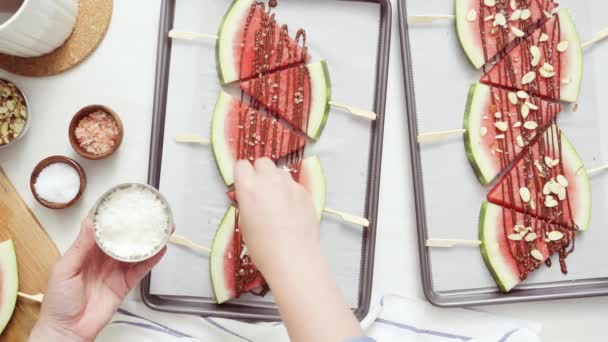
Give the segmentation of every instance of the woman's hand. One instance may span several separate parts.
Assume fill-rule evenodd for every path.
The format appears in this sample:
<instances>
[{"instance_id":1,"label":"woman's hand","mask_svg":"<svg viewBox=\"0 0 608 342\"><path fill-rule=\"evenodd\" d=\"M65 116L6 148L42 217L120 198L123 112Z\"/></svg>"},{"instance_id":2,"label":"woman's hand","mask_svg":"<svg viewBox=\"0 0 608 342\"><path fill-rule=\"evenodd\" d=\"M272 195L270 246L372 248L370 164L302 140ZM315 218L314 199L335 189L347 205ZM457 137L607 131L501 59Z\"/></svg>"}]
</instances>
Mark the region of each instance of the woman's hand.
<instances>
[{"instance_id":1,"label":"woman's hand","mask_svg":"<svg viewBox=\"0 0 608 342\"><path fill-rule=\"evenodd\" d=\"M109 321L127 294L161 259L167 250L165 249L152 258L143 262L134 264L119 262L106 255L96 244L93 225L88 217L83 222L79 236L73 245L57 263L50 277L49 284L44 299L39 320L34 328L30 337L30 341L93 341Z\"/></svg>"}]
</instances>

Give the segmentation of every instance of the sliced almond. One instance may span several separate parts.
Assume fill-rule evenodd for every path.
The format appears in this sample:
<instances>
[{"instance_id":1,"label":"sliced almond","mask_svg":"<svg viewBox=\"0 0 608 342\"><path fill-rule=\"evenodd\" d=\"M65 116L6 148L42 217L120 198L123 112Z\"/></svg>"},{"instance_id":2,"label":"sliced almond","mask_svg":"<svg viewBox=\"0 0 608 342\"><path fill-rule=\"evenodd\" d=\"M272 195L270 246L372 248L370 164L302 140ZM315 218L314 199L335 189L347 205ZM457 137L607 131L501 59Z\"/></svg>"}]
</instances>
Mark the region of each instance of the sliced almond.
<instances>
[{"instance_id":1,"label":"sliced almond","mask_svg":"<svg viewBox=\"0 0 608 342\"><path fill-rule=\"evenodd\" d=\"M503 26L503 27L507 25L507 21L503 13L497 13L494 18L494 24L493 22L494 27L499 26Z\"/></svg>"},{"instance_id":2,"label":"sliced almond","mask_svg":"<svg viewBox=\"0 0 608 342\"><path fill-rule=\"evenodd\" d=\"M512 31L513 35L520 38L524 36L526 34L518 28L514 26L511 27L511 33Z\"/></svg>"},{"instance_id":3,"label":"sliced almond","mask_svg":"<svg viewBox=\"0 0 608 342\"><path fill-rule=\"evenodd\" d=\"M514 241L520 241L522 240L522 236L519 234L511 234L507 236L508 239Z\"/></svg>"},{"instance_id":4,"label":"sliced almond","mask_svg":"<svg viewBox=\"0 0 608 342\"><path fill-rule=\"evenodd\" d=\"M530 190L526 187L522 187L519 189L519 193L521 198L524 203L529 203L531 199L531 195Z\"/></svg>"},{"instance_id":5,"label":"sliced almond","mask_svg":"<svg viewBox=\"0 0 608 342\"><path fill-rule=\"evenodd\" d=\"M516 138L516 143L517 141L518 146L523 147L525 146L525 143L522 136L520 135L519 134Z\"/></svg>"},{"instance_id":6,"label":"sliced almond","mask_svg":"<svg viewBox=\"0 0 608 342\"><path fill-rule=\"evenodd\" d=\"M523 99L527 99L529 97L528 93L522 90L518 90L516 94L518 98Z\"/></svg>"},{"instance_id":7,"label":"sliced almond","mask_svg":"<svg viewBox=\"0 0 608 342\"><path fill-rule=\"evenodd\" d=\"M550 71L554 71L554 67L550 64L546 62L542 65L542 68L547 70Z\"/></svg>"},{"instance_id":8,"label":"sliced almond","mask_svg":"<svg viewBox=\"0 0 608 342\"><path fill-rule=\"evenodd\" d=\"M526 119L528 116L530 112L530 108L527 106L522 104L520 112L523 119Z\"/></svg>"},{"instance_id":9,"label":"sliced almond","mask_svg":"<svg viewBox=\"0 0 608 342\"><path fill-rule=\"evenodd\" d=\"M546 18L552 18L553 15L549 12L545 10L544 9L543 14L544 14Z\"/></svg>"},{"instance_id":10,"label":"sliced almond","mask_svg":"<svg viewBox=\"0 0 608 342\"><path fill-rule=\"evenodd\" d=\"M548 195L545 197L545 201L544 203L545 207L549 208L553 208L557 206L559 204L552 195Z\"/></svg>"},{"instance_id":11,"label":"sliced almond","mask_svg":"<svg viewBox=\"0 0 608 342\"><path fill-rule=\"evenodd\" d=\"M490 20L494 19L494 14L490 14L492 15L489 15L484 18L484 22L490 21Z\"/></svg>"},{"instance_id":12,"label":"sliced almond","mask_svg":"<svg viewBox=\"0 0 608 342\"><path fill-rule=\"evenodd\" d=\"M523 124L524 129L533 130L537 128L538 128L538 126L537 122L533 121L528 121Z\"/></svg>"},{"instance_id":13,"label":"sliced almond","mask_svg":"<svg viewBox=\"0 0 608 342\"><path fill-rule=\"evenodd\" d=\"M536 167L538 171L538 172L543 173L544 171L544 170L541 164L537 159L536 161L535 159L534 164Z\"/></svg>"},{"instance_id":14,"label":"sliced almond","mask_svg":"<svg viewBox=\"0 0 608 342\"><path fill-rule=\"evenodd\" d=\"M525 236L525 241L530 242L531 242L537 239L537 237L538 237L536 233L530 233Z\"/></svg>"},{"instance_id":15,"label":"sliced almond","mask_svg":"<svg viewBox=\"0 0 608 342\"><path fill-rule=\"evenodd\" d=\"M543 261L544 260L544 256L543 255L539 250L535 249L532 249L530 253L533 258L539 261Z\"/></svg>"},{"instance_id":16,"label":"sliced almond","mask_svg":"<svg viewBox=\"0 0 608 342\"><path fill-rule=\"evenodd\" d=\"M10 129L14 131L15 136L19 135L22 131L25 125L25 121L21 119L17 119L19 120L15 120L11 125L10 123Z\"/></svg>"},{"instance_id":17,"label":"sliced almond","mask_svg":"<svg viewBox=\"0 0 608 342\"><path fill-rule=\"evenodd\" d=\"M495 138L500 140L501 139L505 139L505 135L503 134L499 134L495 136Z\"/></svg>"},{"instance_id":18,"label":"sliced almond","mask_svg":"<svg viewBox=\"0 0 608 342\"><path fill-rule=\"evenodd\" d=\"M471 8L467 15L466 19L471 22L475 21L477 18L477 13L475 9Z\"/></svg>"},{"instance_id":19,"label":"sliced almond","mask_svg":"<svg viewBox=\"0 0 608 342\"><path fill-rule=\"evenodd\" d=\"M521 231L526 231L526 229L523 225L519 225L519 224L514 226L514 231L518 233L523 232Z\"/></svg>"},{"instance_id":20,"label":"sliced almond","mask_svg":"<svg viewBox=\"0 0 608 342\"><path fill-rule=\"evenodd\" d=\"M482 137L487 135L488 131L489 130L485 127L481 127L480 132Z\"/></svg>"},{"instance_id":21,"label":"sliced almond","mask_svg":"<svg viewBox=\"0 0 608 342\"><path fill-rule=\"evenodd\" d=\"M522 126L522 125L521 121L518 121L513 124L513 128L518 128Z\"/></svg>"},{"instance_id":22,"label":"sliced almond","mask_svg":"<svg viewBox=\"0 0 608 342\"><path fill-rule=\"evenodd\" d=\"M534 210L536 210L536 203L535 201L531 201L529 204L531 209Z\"/></svg>"},{"instance_id":23,"label":"sliced almond","mask_svg":"<svg viewBox=\"0 0 608 342\"><path fill-rule=\"evenodd\" d=\"M496 2L495 0L484 0L484 4L489 7L491 7L495 6Z\"/></svg>"},{"instance_id":24,"label":"sliced almond","mask_svg":"<svg viewBox=\"0 0 608 342\"><path fill-rule=\"evenodd\" d=\"M544 42L548 41L549 37L546 33L543 32L540 37L539 40L539 42Z\"/></svg>"},{"instance_id":25,"label":"sliced almond","mask_svg":"<svg viewBox=\"0 0 608 342\"><path fill-rule=\"evenodd\" d=\"M556 49L560 52L564 52L568 49L569 45L569 42L567 41L562 41L557 45Z\"/></svg>"},{"instance_id":26,"label":"sliced almond","mask_svg":"<svg viewBox=\"0 0 608 342\"><path fill-rule=\"evenodd\" d=\"M2 138L7 137L9 128L9 121L4 121L0 126L0 138Z\"/></svg>"},{"instance_id":27,"label":"sliced almond","mask_svg":"<svg viewBox=\"0 0 608 342\"><path fill-rule=\"evenodd\" d=\"M509 17L510 21L516 21L520 19L521 15L521 10L519 9L512 11L510 18Z\"/></svg>"},{"instance_id":28,"label":"sliced almond","mask_svg":"<svg viewBox=\"0 0 608 342\"><path fill-rule=\"evenodd\" d=\"M558 231L550 231L547 236L550 241L557 241L561 240L564 236L564 235L562 232Z\"/></svg>"},{"instance_id":29,"label":"sliced almond","mask_svg":"<svg viewBox=\"0 0 608 342\"><path fill-rule=\"evenodd\" d=\"M528 84L535 80L536 76L536 73L533 71L531 71L527 73L522 77L522 83L523 85Z\"/></svg>"},{"instance_id":30,"label":"sliced almond","mask_svg":"<svg viewBox=\"0 0 608 342\"><path fill-rule=\"evenodd\" d=\"M536 106L536 105L532 103L527 101L525 104L529 109L534 110L538 110L538 106Z\"/></svg>"},{"instance_id":31,"label":"sliced almond","mask_svg":"<svg viewBox=\"0 0 608 342\"><path fill-rule=\"evenodd\" d=\"M551 192L551 181L548 182L547 181L543 187L543 195L549 195Z\"/></svg>"},{"instance_id":32,"label":"sliced almond","mask_svg":"<svg viewBox=\"0 0 608 342\"><path fill-rule=\"evenodd\" d=\"M10 100L6 102L6 105L9 111L14 111L15 109L15 102L12 100Z\"/></svg>"},{"instance_id":33,"label":"sliced almond","mask_svg":"<svg viewBox=\"0 0 608 342\"><path fill-rule=\"evenodd\" d=\"M550 78L556 75L554 71L550 71L546 69L542 68L538 70L540 74L543 78Z\"/></svg>"},{"instance_id":34,"label":"sliced almond","mask_svg":"<svg viewBox=\"0 0 608 342\"><path fill-rule=\"evenodd\" d=\"M503 132L506 132L508 130L508 126L507 122L502 121L498 121L494 124L497 129Z\"/></svg>"},{"instance_id":35,"label":"sliced almond","mask_svg":"<svg viewBox=\"0 0 608 342\"><path fill-rule=\"evenodd\" d=\"M500 112L496 112L494 115L495 118L500 119L502 117L502 113Z\"/></svg>"},{"instance_id":36,"label":"sliced almond","mask_svg":"<svg viewBox=\"0 0 608 342\"><path fill-rule=\"evenodd\" d=\"M521 20L527 20L531 17L531 13L530 9L523 9L521 12Z\"/></svg>"},{"instance_id":37,"label":"sliced almond","mask_svg":"<svg viewBox=\"0 0 608 342\"><path fill-rule=\"evenodd\" d=\"M551 181L550 179L549 186L550 194L552 193L557 195L564 187L552 179Z\"/></svg>"},{"instance_id":38,"label":"sliced almond","mask_svg":"<svg viewBox=\"0 0 608 342\"><path fill-rule=\"evenodd\" d=\"M541 51L539 47L535 45L532 45L530 48L530 52L532 56L531 66L535 67L539 64L541 56Z\"/></svg>"},{"instance_id":39,"label":"sliced almond","mask_svg":"<svg viewBox=\"0 0 608 342\"><path fill-rule=\"evenodd\" d=\"M510 2L510 6L512 10L516 10L518 7L517 0L511 0Z\"/></svg>"},{"instance_id":40,"label":"sliced almond","mask_svg":"<svg viewBox=\"0 0 608 342\"><path fill-rule=\"evenodd\" d=\"M564 176L560 174L556 178L557 183L564 187L567 187L569 185L568 181L565 176Z\"/></svg>"},{"instance_id":41,"label":"sliced almond","mask_svg":"<svg viewBox=\"0 0 608 342\"><path fill-rule=\"evenodd\" d=\"M559 191L557 193L558 199L561 201L565 200L567 196L566 188L562 187L560 187Z\"/></svg>"},{"instance_id":42,"label":"sliced almond","mask_svg":"<svg viewBox=\"0 0 608 342\"><path fill-rule=\"evenodd\" d=\"M518 98L517 94L513 92L509 92L508 94L508 98L510 102L514 105L516 105L518 102Z\"/></svg>"}]
</instances>

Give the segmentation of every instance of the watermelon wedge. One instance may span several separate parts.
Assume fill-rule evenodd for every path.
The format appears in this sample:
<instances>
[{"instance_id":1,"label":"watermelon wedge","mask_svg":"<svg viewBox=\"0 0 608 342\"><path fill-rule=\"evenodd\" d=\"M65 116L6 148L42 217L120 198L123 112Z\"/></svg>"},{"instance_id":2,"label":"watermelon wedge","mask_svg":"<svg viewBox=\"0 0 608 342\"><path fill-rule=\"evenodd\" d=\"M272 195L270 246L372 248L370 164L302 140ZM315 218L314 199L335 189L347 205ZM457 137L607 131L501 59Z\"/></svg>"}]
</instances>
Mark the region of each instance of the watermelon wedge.
<instances>
[{"instance_id":1,"label":"watermelon wedge","mask_svg":"<svg viewBox=\"0 0 608 342\"><path fill-rule=\"evenodd\" d=\"M565 227L570 229L584 231L588 229L591 212L591 191L589 177L579 156L574 147L556 125L552 125L543 134L516 162L508 172L496 185L487 196L489 202Z\"/></svg>"},{"instance_id":2,"label":"watermelon wedge","mask_svg":"<svg viewBox=\"0 0 608 342\"><path fill-rule=\"evenodd\" d=\"M295 128L306 134L312 139L317 140L321 135L329 114L331 95L331 84L328 70L325 61L305 65L305 64L270 73L247 81L241 82L240 86L242 90L272 112L278 114Z\"/></svg>"},{"instance_id":3,"label":"watermelon wedge","mask_svg":"<svg viewBox=\"0 0 608 342\"><path fill-rule=\"evenodd\" d=\"M300 162L290 165L288 168L293 178L307 190L312 196L313 202L319 218L320 220L325 207L326 193L326 185L325 178L320 160L317 156L313 156L307 158ZM237 199L234 191L230 191L228 195L235 203Z\"/></svg>"},{"instance_id":4,"label":"watermelon wedge","mask_svg":"<svg viewBox=\"0 0 608 342\"><path fill-rule=\"evenodd\" d=\"M13 243L10 239L1 243L0 244L0 334L3 332L13 313L16 304L18 288L18 272L16 256Z\"/></svg>"},{"instance_id":5,"label":"watermelon wedge","mask_svg":"<svg viewBox=\"0 0 608 342\"><path fill-rule=\"evenodd\" d=\"M238 226L238 210L234 207L230 207L224 216L216 232L212 245L210 255L210 267L212 283L217 303L220 304L232 299L238 298L242 294L264 286L265 282L262 276L252 263L243 242L242 235Z\"/></svg>"},{"instance_id":6,"label":"watermelon wedge","mask_svg":"<svg viewBox=\"0 0 608 342\"><path fill-rule=\"evenodd\" d=\"M222 91L215 107L212 121L211 142L218 167L226 185L231 185L233 181L233 170L235 161L244 159L252 161L258 158L267 157L274 161L303 148L306 143L306 138L292 131L283 124L274 118L262 115L260 112Z\"/></svg>"},{"instance_id":7,"label":"watermelon wedge","mask_svg":"<svg viewBox=\"0 0 608 342\"><path fill-rule=\"evenodd\" d=\"M514 41L536 27L540 21L546 19L546 15L557 6L552 0L506 0L500 1L456 0L455 4L457 33L462 46L472 64L478 69L511 46Z\"/></svg>"},{"instance_id":8,"label":"watermelon wedge","mask_svg":"<svg viewBox=\"0 0 608 342\"><path fill-rule=\"evenodd\" d=\"M576 232L555 224L549 223L521 213L486 202L482 205L479 221L479 238L481 242L481 253L484 261L500 289L504 292L508 292L527 278L528 274L538 269L544 261L549 267L551 263L550 256L555 253L559 255L562 272L567 273L565 259L572 250L574 239Z\"/></svg>"},{"instance_id":9,"label":"watermelon wedge","mask_svg":"<svg viewBox=\"0 0 608 342\"><path fill-rule=\"evenodd\" d=\"M264 3L251 0L234 0L226 13L220 26L216 48L218 70L220 81L224 84L253 77L269 71L307 61L309 57L306 49L297 44L299 40L305 41L305 34L299 30L295 40L289 37L287 26L278 24L273 15L267 11Z\"/></svg>"},{"instance_id":10,"label":"watermelon wedge","mask_svg":"<svg viewBox=\"0 0 608 342\"><path fill-rule=\"evenodd\" d=\"M522 90L536 95L554 100L561 100L569 102L575 102L579 95L583 72L583 59L581 43L573 21L567 9L561 9L560 11L521 43L510 51L507 56L494 65L483 77L480 81L483 83L515 90Z\"/></svg>"},{"instance_id":11,"label":"watermelon wedge","mask_svg":"<svg viewBox=\"0 0 608 342\"><path fill-rule=\"evenodd\" d=\"M536 97L530 96L524 91L514 92L477 83L472 85L470 89L464 117L465 139L465 148L468 159L475 173L481 184L486 185L491 182L519 156L526 146L535 141L537 134L552 124L553 120L562 108L558 103L548 102ZM528 122L535 122L540 129L529 130L523 126Z\"/></svg>"}]
</instances>

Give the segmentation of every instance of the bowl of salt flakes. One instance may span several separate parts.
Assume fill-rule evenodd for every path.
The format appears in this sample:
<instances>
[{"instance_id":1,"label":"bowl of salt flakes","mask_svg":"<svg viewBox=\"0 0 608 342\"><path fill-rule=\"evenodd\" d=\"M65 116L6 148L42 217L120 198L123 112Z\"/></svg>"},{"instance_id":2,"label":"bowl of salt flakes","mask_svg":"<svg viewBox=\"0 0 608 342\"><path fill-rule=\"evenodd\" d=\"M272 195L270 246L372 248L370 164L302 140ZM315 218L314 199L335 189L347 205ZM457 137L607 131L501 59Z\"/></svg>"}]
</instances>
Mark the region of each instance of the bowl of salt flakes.
<instances>
[{"instance_id":1,"label":"bowl of salt flakes","mask_svg":"<svg viewBox=\"0 0 608 342\"><path fill-rule=\"evenodd\" d=\"M119 147L122 141L124 134L124 130L123 125L118 115L111 109L102 105L91 105L83 108L76 113L70 122L69 131L69 140L74 150L83 157L90 160L97 160L106 158L113 154Z\"/></svg>"}]
</instances>

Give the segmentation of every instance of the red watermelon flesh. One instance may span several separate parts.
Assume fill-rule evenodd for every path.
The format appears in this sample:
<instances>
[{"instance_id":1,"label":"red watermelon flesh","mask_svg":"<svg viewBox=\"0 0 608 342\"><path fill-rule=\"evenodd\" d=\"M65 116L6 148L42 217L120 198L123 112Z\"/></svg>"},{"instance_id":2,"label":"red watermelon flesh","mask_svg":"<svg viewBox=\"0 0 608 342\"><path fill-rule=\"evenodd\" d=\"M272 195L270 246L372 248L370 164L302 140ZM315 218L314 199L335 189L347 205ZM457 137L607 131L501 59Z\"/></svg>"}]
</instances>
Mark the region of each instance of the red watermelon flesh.
<instances>
[{"instance_id":1,"label":"red watermelon flesh","mask_svg":"<svg viewBox=\"0 0 608 342\"><path fill-rule=\"evenodd\" d=\"M253 264L247 252L240 229L238 211L235 207L230 207L221 222L214 239L210 256L211 272L212 282L217 302L220 304L229 300L237 298L241 295L261 287L265 286L265 282L261 274Z\"/></svg>"},{"instance_id":2,"label":"red watermelon flesh","mask_svg":"<svg viewBox=\"0 0 608 342\"><path fill-rule=\"evenodd\" d=\"M536 97L528 95L525 91L514 92L481 84L474 84L470 89L465 118L465 127L467 131L465 138L465 145L468 159L480 181L484 185L490 183L497 175L503 171L519 156L526 146L534 142L542 130L552 124L553 120L562 108L560 104L553 102L548 102ZM530 122L534 122L540 128L530 130L525 127Z\"/></svg>"},{"instance_id":3,"label":"red watermelon flesh","mask_svg":"<svg viewBox=\"0 0 608 342\"><path fill-rule=\"evenodd\" d=\"M576 232L558 225L550 223L516 211L488 203L484 203L481 210L480 216L479 237L482 242L481 249L483 259L499 287L504 292L509 292L517 285L527 279L528 275L538 269L544 261L548 266L552 265L549 256L555 253L559 254L559 260L562 273L567 274L565 259L572 250Z\"/></svg>"},{"instance_id":4,"label":"red watermelon flesh","mask_svg":"<svg viewBox=\"0 0 608 342\"><path fill-rule=\"evenodd\" d=\"M488 201L495 204L571 229L580 230L586 230L589 226L591 206L591 193L589 179L582 162L573 146L558 128L554 125L547 129L537 141L521 156L507 173L488 194Z\"/></svg>"},{"instance_id":5,"label":"red watermelon flesh","mask_svg":"<svg viewBox=\"0 0 608 342\"><path fill-rule=\"evenodd\" d=\"M541 21L546 20L550 13L558 5L552 0L499 0L490 6L479 0L456 0L456 6L458 35L464 50L476 68L480 68L510 47L522 35L536 28Z\"/></svg>"},{"instance_id":6,"label":"red watermelon flesh","mask_svg":"<svg viewBox=\"0 0 608 342\"><path fill-rule=\"evenodd\" d=\"M218 62L220 66L220 78L224 84L257 76L263 73L296 64L306 62L309 58L306 48L302 47L299 42L305 43L305 32L299 29L294 39L290 37L287 25L281 25L276 21L274 13L270 13L264 3L251 0L235 0L225 17L219 34L218 55ZM231 58L226 58L229 53Z\"/></svg>"},{"instance_id":7,"label":"red watermelon flesh","mask_svg":"<svg viewBox=\"0 0 608 342\"><path fill-rule=\"evenodd\" d=\"M561 10L538 29L533 32L520 44L514 48L482 77L481 82L487 84L514 90L523 90L535 95L554 100L562 100L574 103L578 97L582 75L582 51L575 27L567 10Z\"/></svg>"}]
</instances>

